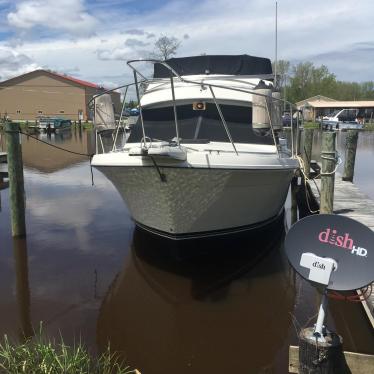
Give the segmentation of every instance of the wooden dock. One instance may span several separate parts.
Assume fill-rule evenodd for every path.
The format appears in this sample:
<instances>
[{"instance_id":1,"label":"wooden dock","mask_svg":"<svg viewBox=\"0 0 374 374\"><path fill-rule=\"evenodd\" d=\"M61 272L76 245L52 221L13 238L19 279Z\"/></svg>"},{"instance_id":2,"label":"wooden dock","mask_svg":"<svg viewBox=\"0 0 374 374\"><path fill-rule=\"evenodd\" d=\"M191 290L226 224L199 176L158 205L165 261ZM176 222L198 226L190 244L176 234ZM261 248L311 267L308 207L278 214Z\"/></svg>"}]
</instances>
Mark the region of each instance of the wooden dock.
<instances>
[{"instance_id":1,"label":"wooden dock","mask_svg":"<svg viewBox=\"0 0 374 374\"><path fill-rule=\"evenodd\" d=\"M345 361L349 369L349 373L354 374L373 374L374 356L372 355L363 354L350 352L344 352ZM289 346L289 373L299 373L299 346Z\"/></svg>"},{"instance_id":2,"label":"wooden dock","mask_svg":"<svg viewBox=\"0 0 374 374\"><path fill-rule=\"evenodd\" d=\"M351 218L364 224L374 231L374 201L361 192L357 186L353 183L342 180L342 175L337 172L335 176L334 193L334 206L333 204L334 213ZM374 330L374 282L372 285L373 289L371 295L366 301L362 301L362 305ZM315 179L316 184L309 181L309 185L317 202L319 203L319 192L321 183L320 179Z\"/></svg>"}]
</instances>

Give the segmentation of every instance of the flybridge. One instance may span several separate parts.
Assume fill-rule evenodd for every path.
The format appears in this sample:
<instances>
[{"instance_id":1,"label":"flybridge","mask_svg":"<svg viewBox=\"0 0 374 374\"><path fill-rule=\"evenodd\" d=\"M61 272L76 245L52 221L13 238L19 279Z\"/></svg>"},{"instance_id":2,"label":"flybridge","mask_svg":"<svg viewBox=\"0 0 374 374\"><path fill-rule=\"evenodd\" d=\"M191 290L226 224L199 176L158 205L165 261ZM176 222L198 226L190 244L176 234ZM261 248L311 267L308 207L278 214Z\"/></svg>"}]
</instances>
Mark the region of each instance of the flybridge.
<instances>
[{"instance_id":1,"label":"flybridge","mask_svg":"<svg viewBox=\"0 0 374 374\"><path fill-rule=\"evenodd\" d=\"M164 61L181 76L208 74L233 75L272 75L271 59L247 55L205 55L203 56L197 56L178 58L174 58ZM154 78L170 78L170 70L160 63L154 63Z\"/></svg>"}]
</instances>

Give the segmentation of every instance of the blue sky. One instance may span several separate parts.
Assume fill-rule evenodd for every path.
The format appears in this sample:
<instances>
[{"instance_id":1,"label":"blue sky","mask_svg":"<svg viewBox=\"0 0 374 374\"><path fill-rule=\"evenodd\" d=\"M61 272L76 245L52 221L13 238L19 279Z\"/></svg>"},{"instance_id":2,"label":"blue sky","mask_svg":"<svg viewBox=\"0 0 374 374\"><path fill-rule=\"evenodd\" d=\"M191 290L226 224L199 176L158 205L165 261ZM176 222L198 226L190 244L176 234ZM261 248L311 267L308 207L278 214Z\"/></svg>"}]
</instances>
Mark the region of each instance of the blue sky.
<instances>
[{"instance_id":1,"label":"blue sky","mask_svg":"<svg viewBox=\"0 0 374 374\"><path fill-rule=\"evenodd\" d=\"M174 36L182 41L178 52L179 56L197 55L202 53L213 54L249 54L274 58L274 24L275 2L271 0L190 0L36 0L0 0L0 76L1 80L38 68L50 69L109 86L128 82L131 75L124 62L129 59L141 58L152 52L154 43L160 35ZM374 2L370 0L313 0L278 0L279 58L295 61L311 60L317 65L324 64L342 80L359 81L374 80L372 64L374 57Z\"/></svg>"}]
</instances>

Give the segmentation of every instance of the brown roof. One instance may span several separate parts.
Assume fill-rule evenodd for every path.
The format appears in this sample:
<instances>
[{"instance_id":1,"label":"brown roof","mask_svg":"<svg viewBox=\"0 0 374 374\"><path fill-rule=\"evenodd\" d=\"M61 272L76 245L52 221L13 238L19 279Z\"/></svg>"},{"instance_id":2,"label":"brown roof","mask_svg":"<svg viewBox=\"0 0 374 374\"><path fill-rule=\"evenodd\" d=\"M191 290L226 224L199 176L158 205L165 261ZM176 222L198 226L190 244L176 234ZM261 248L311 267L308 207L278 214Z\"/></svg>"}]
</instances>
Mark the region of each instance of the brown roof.
<instances>
[{"instance_id":1,"label":"brown roof","mask_svg":"<svg viewBox=\"0 0 374 374\"><path fill-rule=\"evenodd\" d=\"M318 101L335 101L337 100L321 95L315 95L315 96L302 100L296 103L297 106L299 106L304 103L308 103Z\"/></svg>"},{"instance_id":2,"label":"brown roof","mask_svg":"<svg viewBox=\"0 0 374 374\"><path fill-rule=\"evenodd\" d=\"M72 77L67 75L61 74L47 70L42 69L38 69L31 72L26 73L16 77L11 78L7 80L0 82L0 85L6 85L6 83L12 81L13 79L26 77L31 74L38 72L43 73L54 76L58 78L63 79L67 81L72 82L81 86L85 87L96 88L96 89L103 88L97 84L82 80Z\"/></svg>"},{"instance_id":3,"label":"brown roof","mask_svg":"<svg viewBox=\"0 0 374 374\"><path fill-rule=\"evenodd\" d=\"M68 80L83 86L95 88L100 88L100 86L94 83L89 82L65 75L53 72L49 72L49 73L61 78Z\"/></svg>"}]
</instances>

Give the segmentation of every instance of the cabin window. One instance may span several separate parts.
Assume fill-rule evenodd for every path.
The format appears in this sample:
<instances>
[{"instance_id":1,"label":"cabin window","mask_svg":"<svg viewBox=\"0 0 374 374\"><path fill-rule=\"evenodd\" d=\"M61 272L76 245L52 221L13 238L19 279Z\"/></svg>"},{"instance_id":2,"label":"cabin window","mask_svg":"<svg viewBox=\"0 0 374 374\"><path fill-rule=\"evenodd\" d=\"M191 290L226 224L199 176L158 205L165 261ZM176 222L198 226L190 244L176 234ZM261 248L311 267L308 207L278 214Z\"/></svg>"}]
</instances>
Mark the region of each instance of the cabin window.
<instances>
[{"instance_id":1,"label":"cabin window","mask_svg":"<svg viewBox=\"0 0 374 374\"><path fill-rule=\"evenodd\" d=\"M42 114L44 112L40 110L39 109L38 114Z\"/></svg>"},{"instance_id":2,"label":"cabin window","mask_svg":"<svg viewBox=\"0 0 374 374\"><path fill-rule=\"evenodd\" d=\"M16 113L19 114L22 112L19 110L17 110Z\"/></svg>"},{"instance_id":3,"label":"cabin window","mask_svg":"<svg viewBox=\"0 0 374 374\"><path fill-rule=\"evenodd\" d=\"M223 125L216 107L214 103L206 103L206 110L193 110L192 102L191 104L177 106L178 126L182 144L184 142L204 143L210 141L225 142L229 142L227 134ZM273 144L273 140L270 130L267 135L261 135L252 129L252 108L247 106L225 105L220 105L224 117L231 135L234 142L241 143L264 144ZM146 136L156 139L168 141L176 137L173 107L163 107L165 108L142 109ZM142 130L140 120L131 129L130 136L128 142L140 142L142 135Z\"/></svg>"},{"instance_id":4,"label":"cabin window","mask_svg":"<svg viewBox=\"0 0 374 374\"><path fill-rule=\"evenodd\" d=\"M60 112L58 113L63 114L64 112L64 110L60 110Z\"/></svg>"}]
</instances>

